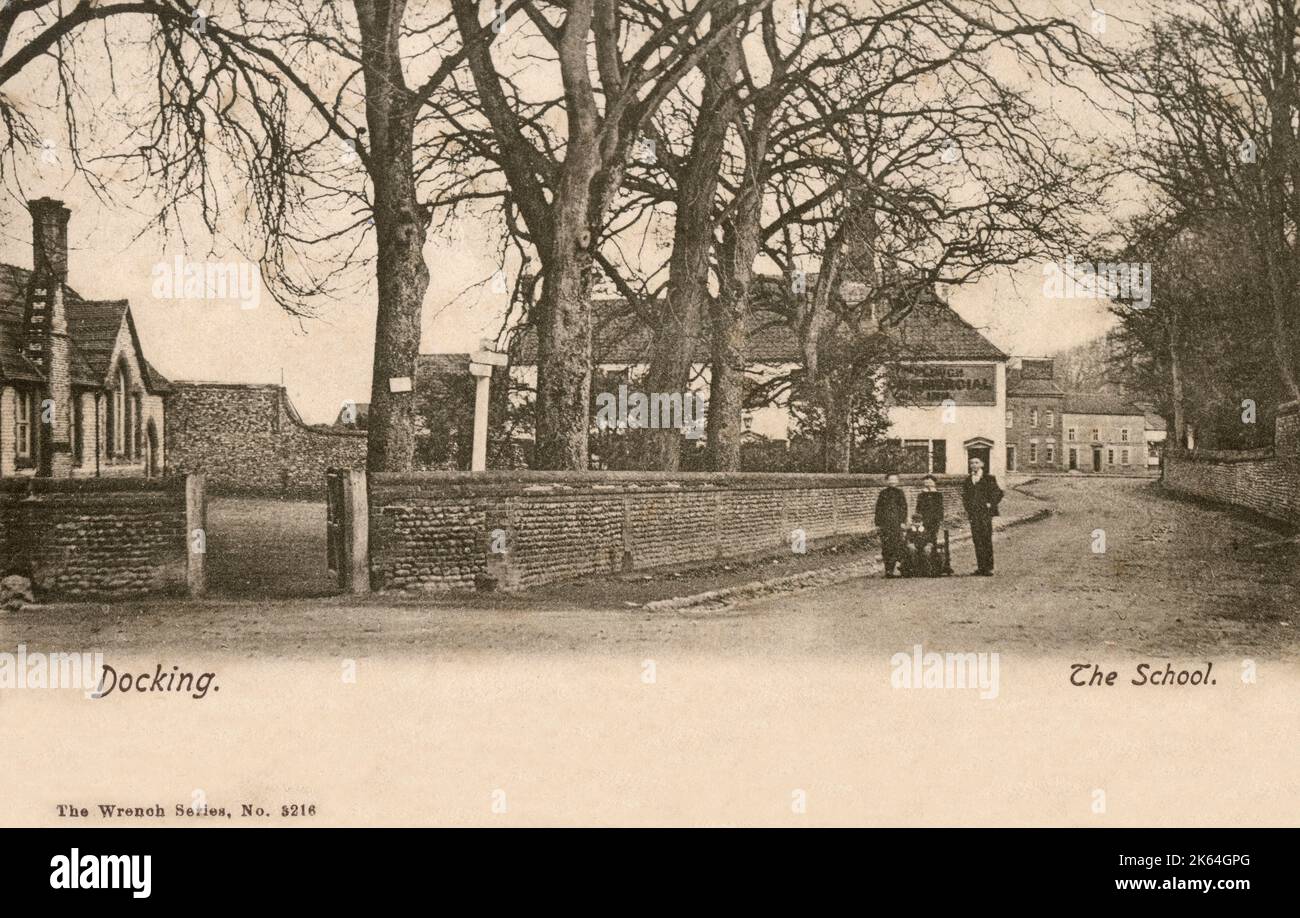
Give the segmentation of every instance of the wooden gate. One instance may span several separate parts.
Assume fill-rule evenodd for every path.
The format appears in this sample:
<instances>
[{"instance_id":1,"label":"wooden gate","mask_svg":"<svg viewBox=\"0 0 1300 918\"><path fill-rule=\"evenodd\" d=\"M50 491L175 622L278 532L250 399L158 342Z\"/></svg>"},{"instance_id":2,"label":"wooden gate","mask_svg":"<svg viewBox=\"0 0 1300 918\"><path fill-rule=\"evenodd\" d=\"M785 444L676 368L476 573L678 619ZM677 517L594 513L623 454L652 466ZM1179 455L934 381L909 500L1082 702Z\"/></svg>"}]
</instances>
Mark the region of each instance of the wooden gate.
<instances>
[{"instance_id":1,"label":"wooden gate","mask_svg":"<svg viewBox=\"0 0 1300 918\"><path fill-rule=\"evenodd\" d=\"M369 593L368 526L368 498L365 472L351 469L329 469L326 474L327 520L327 556L329 571L335 578L341 592L354 593Z\"/></svg>"}]
</instances>

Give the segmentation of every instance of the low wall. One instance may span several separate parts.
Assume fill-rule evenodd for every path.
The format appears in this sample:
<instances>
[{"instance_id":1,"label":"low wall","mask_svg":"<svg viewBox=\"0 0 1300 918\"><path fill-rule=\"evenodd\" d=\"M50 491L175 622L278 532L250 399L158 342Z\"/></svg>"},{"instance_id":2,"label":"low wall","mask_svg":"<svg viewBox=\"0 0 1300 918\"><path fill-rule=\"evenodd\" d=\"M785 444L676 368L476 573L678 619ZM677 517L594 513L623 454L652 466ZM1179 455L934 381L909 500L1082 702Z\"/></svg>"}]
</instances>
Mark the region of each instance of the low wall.
<instances>
[{"instance_id":1,"label":"low wall","mask_svg":"<svg viewBox=\"0 0 1300 918\"><path fill-rule=\"evenodd\" d=\"M443 472L371 475L369 483L369 540L371 587L377 590L515 589L588 575L704 562L790 550L799 529L808 546L820 539L872 533L875 500L884 483L882 476L754 473L504 472ZM949 521L962 519L957 477L940 479ZM914 507L920 476L906 476L904 486Z\"/></svg>"},{"instance_id":2,"label":"low wall","mask_svg":"<svg viewBox=\"0 0 1300 918\"><path fill-rule=\"evenodd\" d=\"M21 573L32 578L36 599L123 598L159 593L179 595L199 583L195 592L201 591L202 555L191 561L190 523L202 519L201 488L197 491L200 507L187 507L187 492L193 501L196 491L181 477L157 479L104 478L100 479L4 479L0 483L0 574Z\"/></svg>"},{"instance_id":3,"label":"low wall","mask_svg":"<svg viewBox=\"0 0 1300 918\"><path fill-rule=\"evenodd\" d=\"M1278 408L1274 448L1237 451L1215 450L1168 451L1165 459L1164 486L1176 492L1246 509L1274 519L1300 524L1300 405L1290 403Z\"/></svg>"},{"instance_id":4,"label":"low wall","mask_svg":"<svg viewBox=\"0 0 1300 918\"><path fill-rule=\"evenodd\" d=\"M325 471L333 467L364 468L366 460L366 432L313 427L304 424L280 385L173 382L167 405L166 444L169 470L181 473L204 473L211 493L323 496Z\"/></svg>"}]
</instances>

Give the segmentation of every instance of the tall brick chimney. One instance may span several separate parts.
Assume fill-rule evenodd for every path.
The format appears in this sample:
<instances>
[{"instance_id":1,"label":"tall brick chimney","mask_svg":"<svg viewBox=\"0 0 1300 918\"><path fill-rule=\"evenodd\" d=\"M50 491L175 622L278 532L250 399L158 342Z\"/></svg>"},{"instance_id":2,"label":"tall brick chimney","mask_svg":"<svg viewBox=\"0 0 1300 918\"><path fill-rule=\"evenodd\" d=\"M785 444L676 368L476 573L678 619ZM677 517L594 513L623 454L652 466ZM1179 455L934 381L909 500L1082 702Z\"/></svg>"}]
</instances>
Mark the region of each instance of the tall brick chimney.
<instances>
[{"instance_id":1,"label":"tall brick chimney","mask_svg":"<svg viewBox=\"0 0 1300 918\"><path fill-rule=\"evenodd\" d=\"M25 353L43 372L47 380L38 409L41 418L38 475L65 476L71 473L72 407L70 342L68 336L64 294L68 265L67 226L71 211L60 201L46 197L28 202L33 224L33 271L29 288L25 327Z\"/></svg>"}]
</instances>

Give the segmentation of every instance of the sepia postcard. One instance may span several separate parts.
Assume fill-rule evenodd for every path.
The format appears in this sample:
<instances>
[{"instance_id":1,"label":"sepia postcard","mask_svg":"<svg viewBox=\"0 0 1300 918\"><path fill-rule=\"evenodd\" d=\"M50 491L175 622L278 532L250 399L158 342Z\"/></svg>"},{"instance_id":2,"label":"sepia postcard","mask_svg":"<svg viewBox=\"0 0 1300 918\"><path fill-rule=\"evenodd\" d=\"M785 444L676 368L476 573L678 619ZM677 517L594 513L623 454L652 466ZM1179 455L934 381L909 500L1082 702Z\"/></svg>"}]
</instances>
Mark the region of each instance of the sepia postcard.
<instances>
[{"instance_id":1,"label":"sepia postcard","mask_svg":"<svg viewBox=\"0 0 1300 918\"><path fill-rule=\"evenodd\" d=\"M1300 814L1300 2L1265 0L9 0L0 4L0 667L0 826L58 831L34 885L148 898L162 875L146 832L125 848L98 830L268 831L414 827L800 827L1153 830L1294 828ZM1202 891L1226 902L1251 889L1251 841L1168 848L1137 836L1091 836L1100 860L1077 875L1094 889Z\"/></svg>"}]
</instances>

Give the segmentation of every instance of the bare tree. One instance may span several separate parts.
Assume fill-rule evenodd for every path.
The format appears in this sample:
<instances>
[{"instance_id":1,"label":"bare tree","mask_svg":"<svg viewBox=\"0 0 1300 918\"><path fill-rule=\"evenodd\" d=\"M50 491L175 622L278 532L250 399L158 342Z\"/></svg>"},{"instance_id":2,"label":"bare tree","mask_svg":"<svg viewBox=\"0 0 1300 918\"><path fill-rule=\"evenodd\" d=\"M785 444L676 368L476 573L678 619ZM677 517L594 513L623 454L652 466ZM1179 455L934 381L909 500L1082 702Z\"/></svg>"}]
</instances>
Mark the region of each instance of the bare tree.
<instances>
[{"instance_id":1,"label":"bare tree","mask_svg":"<svg viewBox=\"0 0 1300 918\"><path fill-rule=\"evenodd\" d=\"M1300 21L1294 0L1194 0L1176 15L1160 15L1148 38L1124 59L1125 87L1139 105L1134 114L1135 142L1126 149L1134 172L1148 181L1161 198L1155 207L1174 215L1184 225L1232 220L1246 232L1251 243L1243 269L1257 273L1265 282L1277 372L1290 398L1300 398L1300 269Z\"/></svg>"},{"instance_id":2,"label":"bare tree","mask_svg":"<svg viewBox=\"0 0 1300 918\"><path fill-rule=\"evenodd\" d=\"M452 0L456 21L466 48L477 108L487 123L493 148L486 153L499 167L508 185L511 212L517 209L523 234L540 262L543 288L532 317L539 338L535 463L542 468L586 468L591 370L590 288L593 262L625 175L627 162L642 130L674 88L736 26L772 0L724 4L719 0L699 0L680 9L658 4L620 4L611 0L573 0L567 4L529 3L522 8L532 28L536 49L557 71L562 97L530 103L515 85L507 63L494 57L484 35L475 0ZM556 130L540 129L539 114L558 111ZM596 80L588 66L588 49L594 46Z\"/></svg>"},{"instance_id":3,"label":"bare tree","mask_svg":"<svg viewBox=\"0 0 1300 918\"><path fill-rule=\"evenodd\" d=\"M816 391L826 406L832 469L847 469L852 396L837 404L833 380L817 381L823 349L843 353L836 336L855 338L897 320L937 283L958 284L1046 252L1060 252L1077 233L1078 201L1085 196L1090 171L1058 150L1058 138L1042 126L1049 118L986 66L989 53L999 48L1027 68L1060 76L1077 63L1099 64L1089 38L1063 19L1028 16L1012 5L989 2L960 7L945 3L840 7L809 4L802 36L819 35L821 40L784 42L765 20L766 69L776 75L740 116L745 162L732 204L725 213L719 253L722 277L714 311L710 443L717 468L738 468L746 319L752 297L755 260L762 253L781 269L791 293L788 311L801 343L805 392ZM848 384L862 373L841 359L834 375ZM846 300L841 281L851 279L862 294Z\"/></svg>"},{"instance_id":4,"label":"bare tree","mask_svg":"<svg viewBox=\"0 0 1300 918\"><path fill-rule=\"evenodd\" d=\"M432 209L420 183L439 153L428 146L439 132L437 95L466 54L450 16L409 9L403 0L357 0L353 5L237 0L209 13L187 0L125 0L115 3L28 0L6 4L0 15L0 91L26 70L53 67L56 88L47 107L66 122L69 147L82 176L102 195L112 190L93 167L105 161L115 168L115 179L131 178L161 193L159 224L185 226L180 209L194 203L209 231L251 226L257 238L236 240L262 264L262 275L282 307L306 314L315 298L378 289L367 465L373 471L407 470L413 463L415 398L403 381L413 380L428 273L423 250ZM156 68L151 105L126 104L127 139L86 160L80 124L94 113L96 95L87 87L81 59L102 52L97 70L114 76L109 94L138 104L137 72ZM0 96L0 121L6 130L0 163L14 176L15 157L44 142L28 111L7 96ZM114 48L133 55L132 79L117 79ZM487 25L468 33L480 49L489 45L496 33ZM221 220L222 209L234 205L241 219Z\"/></svg>"}]
</instances>

